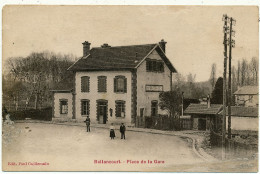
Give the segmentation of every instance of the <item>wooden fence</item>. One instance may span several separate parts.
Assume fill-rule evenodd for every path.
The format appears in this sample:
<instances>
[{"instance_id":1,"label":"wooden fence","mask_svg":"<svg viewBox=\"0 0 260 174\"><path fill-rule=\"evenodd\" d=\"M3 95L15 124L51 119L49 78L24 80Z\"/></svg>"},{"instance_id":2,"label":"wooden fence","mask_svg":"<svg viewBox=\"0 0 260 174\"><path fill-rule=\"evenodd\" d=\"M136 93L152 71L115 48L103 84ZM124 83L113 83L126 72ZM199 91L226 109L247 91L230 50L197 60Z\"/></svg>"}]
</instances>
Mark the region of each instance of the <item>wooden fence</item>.
<instances>
[{"instance_id":1,"label":"wooden fence","mask_svg":"<svg viewBox=\"0 0 260 174\"><path fill-rule=\"evenodd\" d=\"M183 127L186 129L188 127L190 127L190 125L187 125L187 122L183 122L179 119L178 118L174 118L163 115L159 115L157 116L153 116L137 117L136 120L136 125L137 127L148 128L163 130L179 130ZM182 126L181 127L181 123L185 124L185 126Z\"/></svg>"}]
</instances>

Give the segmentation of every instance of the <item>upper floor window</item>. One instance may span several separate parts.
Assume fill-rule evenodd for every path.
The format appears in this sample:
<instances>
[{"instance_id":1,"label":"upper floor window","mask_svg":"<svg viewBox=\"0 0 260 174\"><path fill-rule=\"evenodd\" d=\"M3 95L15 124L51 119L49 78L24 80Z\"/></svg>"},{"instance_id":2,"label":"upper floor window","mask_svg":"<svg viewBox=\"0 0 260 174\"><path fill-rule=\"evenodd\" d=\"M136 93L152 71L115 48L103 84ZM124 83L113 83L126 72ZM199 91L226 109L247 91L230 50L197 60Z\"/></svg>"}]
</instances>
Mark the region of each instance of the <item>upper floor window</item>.
<instances>
[{"instance_id":1,"label":"upper floor window","mask_svg":"<svg viewBox=\"0 0 260 174\"><path fill-rule=\"evenodd\" d=\"M149 59L147 59L146 62L146 71L149 72L164 72L164 62L159 60Z\"/></svg>"},{"instance_id":2,"label":"upper floor window","mask_svg":"<svg viewBox=\"0 0 260 174\"><path fill-rule=\"evenodd\" d=\"M89 92L89 86L90 82L89 84L90 77L88 76L82 76L81 79L81 92Z\"/></svg>"},{"instance_id":3,"label":"upper floor window","mask_svg":"<svg viewBox=\"0 0 260 174\"><path fill-rule=\"evenodd\" d=\"M127 91L127 78L124 77L126 76L116 76L114 79L114 92L122 92L126 93Z\"/></svg>"},{"instance_id":4,"label":"upper floor window","mask_svg":"<svg viewBox=\"0 0 260 174\"><path fill-rule=\"evenodd\" d=\"M105 76L98 76L98 92L107 92L107 77Z\"/></svg>"},{"instance_id":5,"label":"upper floor window","mask_svg":"<svg viewBox=\"0 0 260 174\"><path fill-rule=\"evenodd\" d=\"M60 102L60 114L67 114L68 112L68 100L66 99L61 99Z\"/></svg>"},{"instance_id":6,"label":"upper floor window","mask_svg":"<svg viewBox=\"0 0 260 174\"><path fill-rule=\"evenodd\" d=\"M89 115L89 100L84 99L82 100L81 101L81 115Z\"/></svg>"},{"instance_id":7,"label":"upper floor window","mask_svg":"<svg viewBox=\"0 0 260 174\"><path fill-rule=\"evenodd\" d=\"M116 103L116 117L125 117L125 101L118 100L114 102Z\"/></svg>"}]
</instances>

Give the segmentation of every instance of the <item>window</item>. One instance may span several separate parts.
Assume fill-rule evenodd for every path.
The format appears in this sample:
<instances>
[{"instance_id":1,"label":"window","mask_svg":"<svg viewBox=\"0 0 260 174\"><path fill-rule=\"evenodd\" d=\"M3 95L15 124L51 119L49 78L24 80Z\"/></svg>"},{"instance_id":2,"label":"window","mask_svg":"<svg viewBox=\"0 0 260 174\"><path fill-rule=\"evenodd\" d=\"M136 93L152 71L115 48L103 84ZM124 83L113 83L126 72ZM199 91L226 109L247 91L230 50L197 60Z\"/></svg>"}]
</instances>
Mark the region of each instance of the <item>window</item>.
<instances>
[{"instance_id":1,"label":"window","mask_svg":"<svg viewBox=\"0 0 260 174\"><path fill-rule=\"evenodd\" d=\"M107 80L106 76L98 76L98 92L107 92Z\"/></svg>"},{"instance_id":2,"label":"window","mask_svg":"<svg viewBox=\"0 0 260 174\"><path fill-rule=\"evenodd\" d=\"M147 72L152 71L152 63L151 59L147 59L146 62L146 68Z\"/></svg>"},{"instance_id":3,"label":"window","mask_svg":"<svg viewBox=\"0 0 260 174\"><path fill-rule=\"evenodd\" d=\"M158 71L160 72L164 72L164 63L162 62L158 62Z\"/></svg>"},{"instance_id":4,"label":"window","mask_svg":"<svg viewBox=\"0 0 260 174\"><path fill-rule=\"evenodd\" d=\"M81 92L89 92L89 79L91 79L87 76L82 76L81 79Z\"/></svg>"},{"instance_id":5,"label":"window","mask_svg":"<svg viewBox=\"0 0 260 174\"><path fill-rule=\"evenodd\" d=\"M147 59L146 62L146 68L147 72L164 72L164 65L163 61L150 59Z\"/></svg>"},{"instance_id":6,"label":"window","mask_svg":"<svg viewBox=\"0 0 260 174\"><path fill-rule=\"evenodd\" d=\"M81 115L89 115L89 100L87 100L83 99L82 101L81 99Z\"/></svg>"},{"instance_id":7,"label":"window","mask_svg":"<svg viewBox=\"0 0 260 174\"><path fill-rule=\"evenodd\" d=\"M61 99L60 102L60 114L67 114L68 112L68 100L66 99Z\"/></svg>"},{"instance_id":8,"label":"window","mask_svg":"<svg viewBox=\"0 0 260 174\"><path fill-rule=\"evenodd\" d=\"M151 104L151 116L157 116L158 112L158 101L152 101Z\"/></svg>"},{"instance_id":9,"label":"window","mask_svg":"<svg viewBox=\"0 0 260 174\"><path fill-rule=\"evenodd\" d=\"M144 115L144 108L140 108L140 117L143 117Z\"/></svg>"},{"instance_id":10,"label":"window","mask_svg":"<svg viewBox=\"0 0 260 174\"><path fill-rule=\"evenodd\" d=\"M120 100L116 101L116 117L125 117L125 101L121 101Z\"/></svg>"},{"instance_id":11,"label":"window","mask_svg":"<svg viewBox=\"0 0 260 174\"><path fill-rule=\"evenodd\" d=\"M126 93L127 91L127 79L123 76L116 76L114 79L114 92L122 92Z\"/></svg>"}]
</instances>

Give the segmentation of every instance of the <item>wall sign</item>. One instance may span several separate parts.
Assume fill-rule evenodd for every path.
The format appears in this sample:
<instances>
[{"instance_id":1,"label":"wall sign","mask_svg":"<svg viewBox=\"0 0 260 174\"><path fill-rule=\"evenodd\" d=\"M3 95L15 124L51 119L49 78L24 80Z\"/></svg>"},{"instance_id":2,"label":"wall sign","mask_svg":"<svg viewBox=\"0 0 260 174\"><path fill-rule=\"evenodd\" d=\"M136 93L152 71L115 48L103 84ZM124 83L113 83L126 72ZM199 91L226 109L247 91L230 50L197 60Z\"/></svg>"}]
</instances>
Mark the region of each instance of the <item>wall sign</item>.
<instances>
[{"instance_id":1,"label":"wall sign","mask_svg":"<svg viewBox=\"0 0 260 174\"><path fill-rule=\"evenodd\" d=\"M145 89L147 93L148 92L163 92L163 85L146 85Z\"/></svg>"}]
</instances>

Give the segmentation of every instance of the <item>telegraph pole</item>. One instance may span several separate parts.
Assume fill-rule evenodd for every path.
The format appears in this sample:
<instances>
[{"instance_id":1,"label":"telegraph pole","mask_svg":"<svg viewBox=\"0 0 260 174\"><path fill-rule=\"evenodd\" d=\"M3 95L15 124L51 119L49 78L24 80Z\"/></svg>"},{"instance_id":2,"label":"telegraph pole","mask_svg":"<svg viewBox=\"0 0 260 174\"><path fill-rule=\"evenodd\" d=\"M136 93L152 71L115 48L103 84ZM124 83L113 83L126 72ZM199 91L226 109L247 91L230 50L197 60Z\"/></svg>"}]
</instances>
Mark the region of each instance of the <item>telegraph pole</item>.
<instances>
[{"instance_id":1,"label":"telegraph pole","mask_svg":"<svg viewBox=\"0 0 260 174\"><path fill-rule=\"evenodd\" d=\"M236 32L232 30L233 21L235 25L235 21L231 16L230 20L230 24L229 37L229 43L228 41L229 47L229 71L228 88L228 138L231 139L231 103L232 99L231 82L231 67L232 51L232 47L236 46L235 45L235 41L232 39L232 35L236 34L234 33Z\"/></svg>"},{"instance_id":2,"label":"telegraph pole","mask_svg":"<svg viewBox=\"0 0 260 174\"><path fill-rule=\"evenodd\" d=\"M223 33L224 31L224 42L223 40L224 48L224 64L223 81L223 108L222 125L222 143L221 141L222 149L222 160L226 159L225 158L225 144L226 126L226 78L227 60L227 34L229 27L227 25L228 19L229 19L227 15L225 14L224 14L222 19L224 22Z\"/></svg>"}]
</instances>

